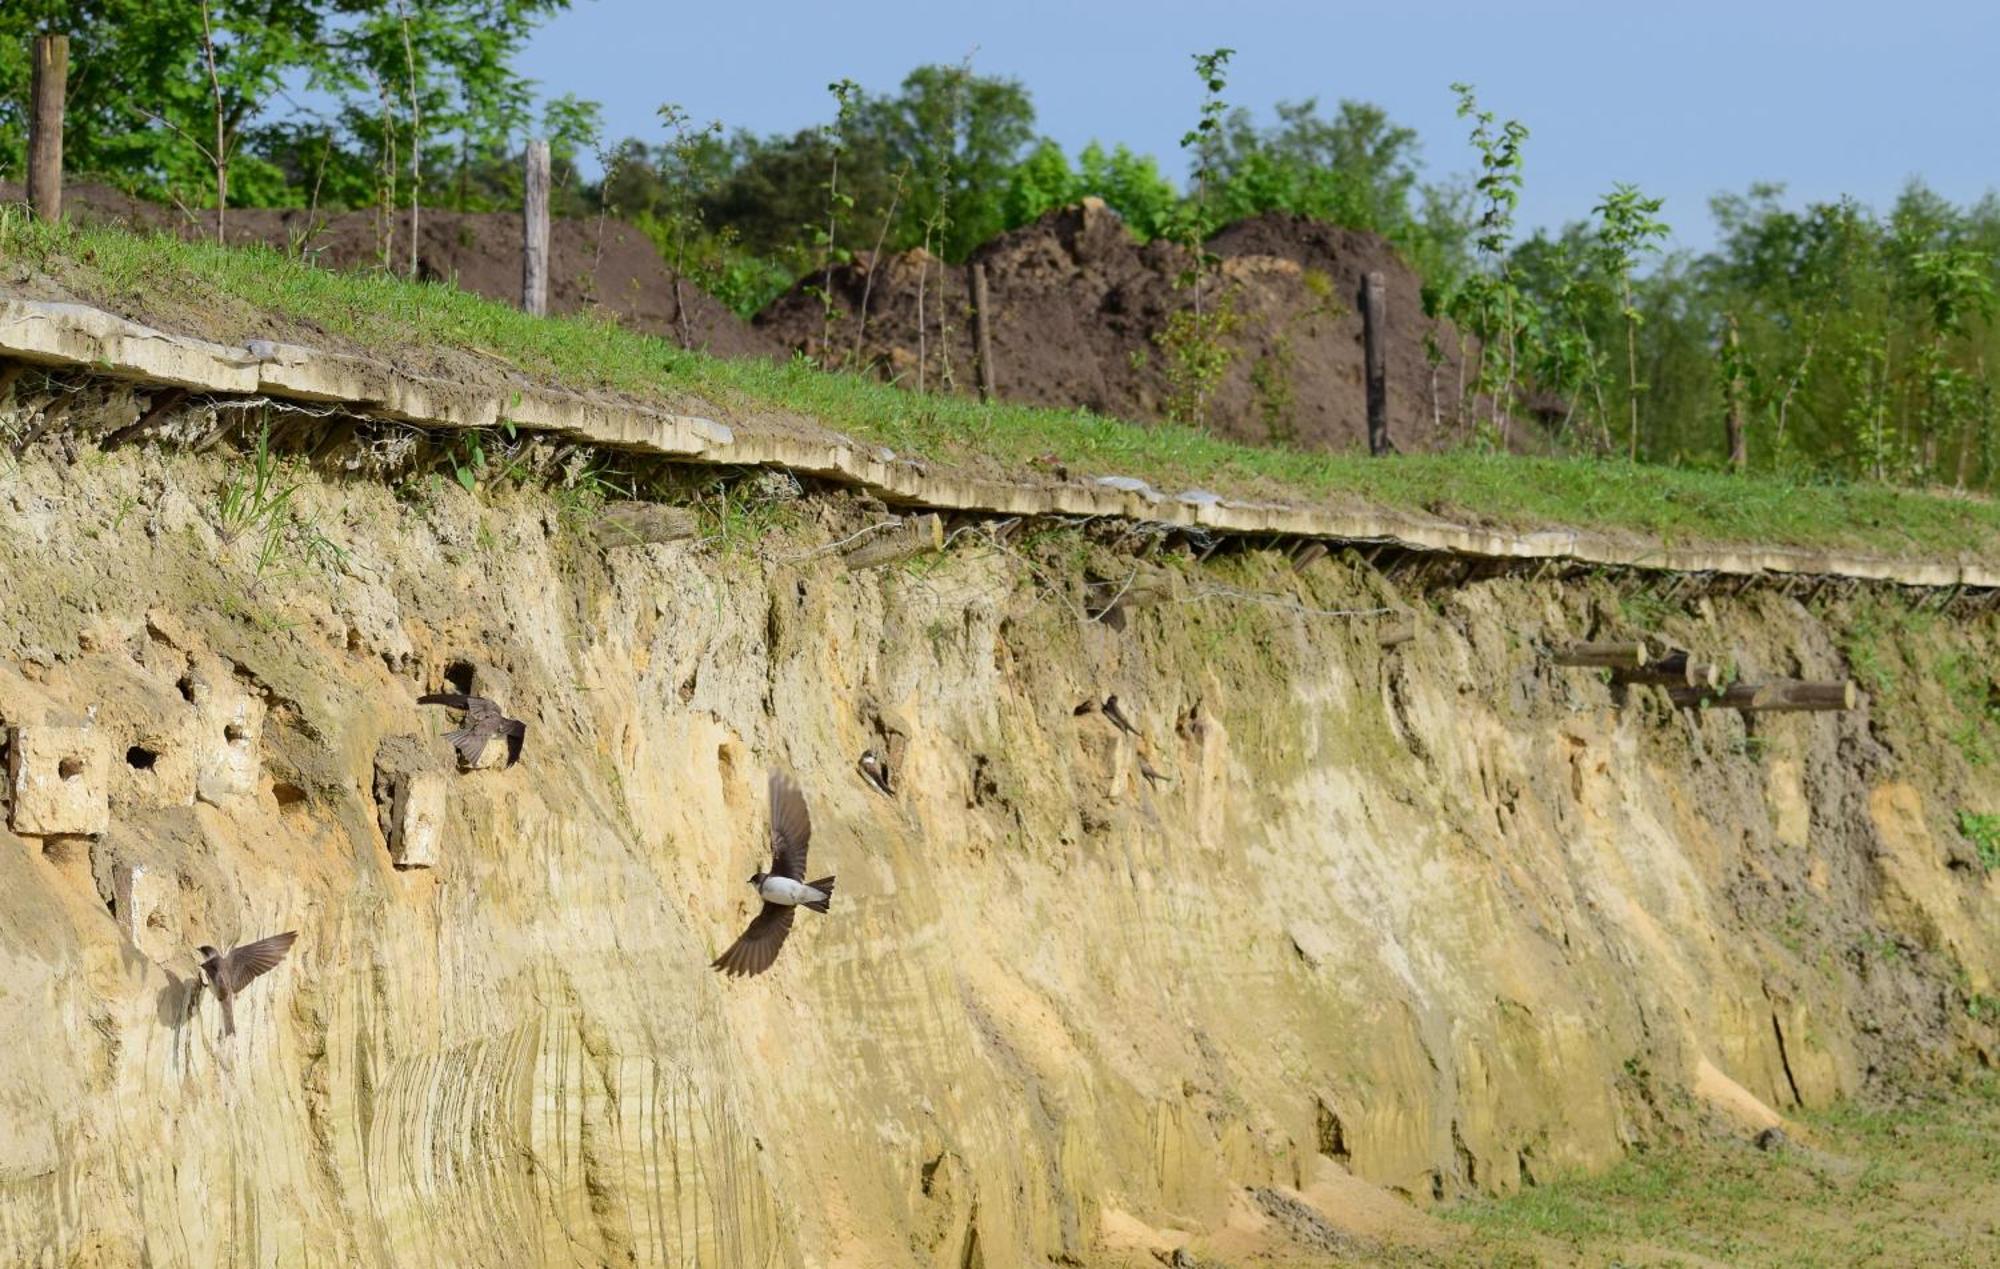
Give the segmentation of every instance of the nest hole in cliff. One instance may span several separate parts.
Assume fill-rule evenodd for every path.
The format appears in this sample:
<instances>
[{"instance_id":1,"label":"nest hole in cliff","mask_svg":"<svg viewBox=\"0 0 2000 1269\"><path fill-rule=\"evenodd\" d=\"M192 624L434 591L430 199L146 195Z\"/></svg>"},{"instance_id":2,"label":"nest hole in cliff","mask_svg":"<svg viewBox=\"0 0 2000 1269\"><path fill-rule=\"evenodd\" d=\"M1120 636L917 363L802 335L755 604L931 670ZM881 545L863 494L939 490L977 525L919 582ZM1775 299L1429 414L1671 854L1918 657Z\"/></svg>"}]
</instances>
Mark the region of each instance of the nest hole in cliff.
<instances>
[{"instance_id":1,"label":"nest hole in cliff","mask_svg":"<svg viewBox=\"0 0 2000 1269\"><path fill-rule=\"evenodd\" d=\"M445 668L443 676L453 691L459 694L470 695L473 691L476 671L474 665L467 661L453 661Z\"/></svg>"},{"instance_id":2,"label":"nest hole in cliff","mask_svg":"<svg viewBox=\"0 0 2000 1269\"><path fill-rule=\"evenodd\" d=\"M306 801L307 791L299 785L287 782L274 782L272 789L273 797L281 809L288 809Z\"/></svg>"},{"instance_id":3,"label":"nest hole in cliff","mask_svg":"<svg viewBox=\"0 0 2000 1269\"><path fill-rule=\"evenodd\" d=\"M249 731L246 725L239 722L230 722L224 726L224 736L226 741L233 746L241 746L249 741Z\"/></svg>"},{"instance_id":4,"label":"nest hole in cliff","mask_svg":"<svg viewBox=\"0 0 2000 1269\"><path fill-rule=\"evenodd\" d=\"M184 674L176 681L176 687L184 702L194 703L196 695L196 687L195 682L191 674Z\"/></svg>"},{"instance_id":5,"label":"nest hole in cliff","mask_svg":"<svg viewBox=\"0 0 2000 1269\"><path fill-rule=\"evenodd\" d=\"M142 745L135 745L129 747L126 753L126 761L129 767L135 770L153 770L160 755L154 750Z\"/></svg>"},{"instance_id":6,"label":"nest hole in cliff","mask_svg":"<svg viewBox=\"0 0 2000 1269\"><path fill-rule=\"evenodd\" d=\"M58 774L63 781L72 781L81 777L86 768L85 760L79 756L66 756L59 761L58 768Z\"/></svg>"}]
</instances>

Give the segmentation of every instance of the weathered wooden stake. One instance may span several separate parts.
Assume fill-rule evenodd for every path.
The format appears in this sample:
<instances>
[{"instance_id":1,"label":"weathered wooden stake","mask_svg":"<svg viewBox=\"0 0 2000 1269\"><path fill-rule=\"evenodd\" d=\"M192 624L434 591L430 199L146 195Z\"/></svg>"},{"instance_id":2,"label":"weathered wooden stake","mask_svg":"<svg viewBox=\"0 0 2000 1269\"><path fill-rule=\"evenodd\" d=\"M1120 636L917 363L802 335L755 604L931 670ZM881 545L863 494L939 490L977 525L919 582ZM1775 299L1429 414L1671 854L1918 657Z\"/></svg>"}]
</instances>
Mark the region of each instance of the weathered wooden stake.
<instances>
[{"instance_id":1,"label":"weathered wooden stake","mask_svg":"<svg viewBox=\"0 0 2000 1269\"><path fill-rule=\"evenodd\" d=\"M978 383L981 401L991 401L997 393L996 382L997 378L991 339L991 315L987 274L983 262L974 262L970 267Z\"/></svg>"},{"instance_id":2,"label":"weathered wooden stake","mask_svg":"<svg viewBox=\"0 0 2000 1269\"><path fill-rule=\"evenodd\" d=\"M1367 422L1370 454L1376 456L1384 455L1392 451L1388 430L1386 381L1386 278L1382 272L1369 272L1364 285L1364 345L1367 404Z\"/></svg>"},{"instance_id":3,"label":"weathered wooden stake","mask_svg":"<svg viewBox=\"0 0 2000 1269\"><path fill-rule=\"evenodd\" d=\"M1587 643L1573 644L1555 651L1551 658L1554 663L1560 666L1640 669L1647 665L1650 651L1643 641Z\"/></svg>"},{"instance_id":4,"label":"weathered wooden stake","mask_svg":"<svg viewBox=\"0 0 2000 1269\"><path fill-rule=\"evenodd\" d=\"M63 133L69 47L67 34L46 34L35 37L32 54L29 141L28 196L33 215L48 222L60 219L63 178Z\"/></svg>"},{"instance_id":5,"label":"weathered wooden stake","mask_svg":"<svg viewBox=\"0 0 2000 1269\"><path fill-rule=\"evenodd\" d=\"M1858 690L1852 681L1819 683L1790 680L1774 680L1759 684L1737 683L1717 693L1688 687L1668 687L1668 694L1675 704L1683 708L1724 708L1747 712L1845 711L1854 709L1858 701Z\"/></svg>"},{"instance_id":6,"label":"weathered wooden stake","mask_svg":"<svg viewBox=\"0 0 2000 1269\"><path fill-rule=\"evenodd\" d=\"M1732 313L1727 319L1727 342L1731 375L1727 387L1727 410L1725 423L1729 465L1733 471L1742 472L1747 466L1747 443L1743 379L1738 358L1739 334L1737 321Z\"/></svg>"},{"instance_id":7,"label":"weathered wooden stake","mask_svg":"<svg viewBox=\"0 0 2000 1269\"><path fill-rule=\"evenodd\" d=\"M1309 540L1296 547L1290 555L1293 571L1302 573L1329 553L1328 547L1323 541Z\"/></svg>"},{"instance_id":8,"label":"weathered wooden stake","mask_svg":"<svg viewBox=\"0 0 2000 1269\"><path fill-rule=\"evenodd\" d=\"M897 528L883 532L846 553L845 562L851 571L884 566L942 549L944 537L941 516L928 513L904 519Z\"/></svg>"},{"instance_id":9,"label":"weathered wooden stake","mask_svg":"<svg viewBox=\"0 0 2000 1269\"><path fill-rule=\"evenodd\" d=\"M1417 632L1415 621L1411 618L1403 618L1378 628L1378 646L1383 649L1394 648L1415 639Z\"/></svg>"},{"instance_id":10,"label":"weathered wooden stake","mask_svg":"<svg viewBox=\"0 0 2000 1269\"><path fill-rule=\"evenodd\" d=\"M525 312L537 316L546 315L549 272L550 237L549 202L550 178L550 147L546 140L530 140L526 147L524 181L523 306Z\"/></svg>"},{"instance_id":11,"label":"weathered wooden stake","mask_svg":"<svg viewBox=\"0 0 2000 1269\"><path fill-rule=\"evenodd\" d=\"M684 540L694 537L698 530L696 515L689 509L654 503L626 501L606 504L596 521L590 526L589 533L600 549L605 549Z\"/></svg>"},{"instance_id":12,"label":"weathered wooden stake","mask_svg":"<svg viewBox=\"0 0 2000 1269\"><path fill-rule=\"evenodd\" d=\"M1622 683L1673 686L1678 686L1713 691L1721 686L1722 670L1720 665L1695 661L1690 653L1678 650L1665 650L1642 667L1635 669L1621 667L1614 670L1614 680Z\"/></svg>"}]
</instances>

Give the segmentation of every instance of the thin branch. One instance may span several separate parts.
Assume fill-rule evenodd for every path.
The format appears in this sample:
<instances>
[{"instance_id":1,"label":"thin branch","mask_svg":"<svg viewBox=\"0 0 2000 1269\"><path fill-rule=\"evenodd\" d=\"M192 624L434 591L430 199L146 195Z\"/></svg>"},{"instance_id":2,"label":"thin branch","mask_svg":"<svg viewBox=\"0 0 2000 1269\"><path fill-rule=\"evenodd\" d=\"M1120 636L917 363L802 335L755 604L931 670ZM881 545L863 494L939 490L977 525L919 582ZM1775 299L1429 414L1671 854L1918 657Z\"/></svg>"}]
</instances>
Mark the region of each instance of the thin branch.
<instances>
[{"instance_id":1,"label":"thin branch","mask_svg":"<svg viewBox=\"0 0 2000 1269\"><path fill-rule=\"evenodd\" d=\"M824 545L802 554L775 558L775 563L796 563L811 560L831 553L850 543L884 530L896 527L903 522L899 519L893 518L865 527L861 530L842 539Z\"/></svg>"}]
</instances>

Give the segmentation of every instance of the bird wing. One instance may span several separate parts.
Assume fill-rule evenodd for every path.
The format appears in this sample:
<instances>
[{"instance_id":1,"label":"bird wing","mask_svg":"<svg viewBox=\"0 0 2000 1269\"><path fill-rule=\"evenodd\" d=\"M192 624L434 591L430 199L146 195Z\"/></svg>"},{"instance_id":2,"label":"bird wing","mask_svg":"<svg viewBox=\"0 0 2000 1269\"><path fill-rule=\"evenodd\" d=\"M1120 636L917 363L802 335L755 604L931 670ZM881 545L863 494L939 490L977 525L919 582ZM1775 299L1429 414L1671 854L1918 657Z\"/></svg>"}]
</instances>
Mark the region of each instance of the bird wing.
<instances>
[{"instance_id":1,"label":"bird wing","mask_svg":"<svg viewBox=\"0 0 2000 1269\"><path fill-rule=\"evenodd\" d=\"M283 958L298 936L293 930L232 949L223 959L221 975L231 993L240 991L256 978L274 968Z\"/></svg>"},{"instance_id":2,"label":"bird wing","mask_svg":"<svg viewBox=\"0 0 2000 1269\"><path fill-rule=\"evenodd\" d=\"M503 718L501 732L505 736L508 749L507 765L511 766L519 760L526 732L526 726L523 721Z\"/></svg>"},{"instance_id":3,"label":"bird wing","mask_svg":"<svg viewBox=\"0 0 2000 1269\"><path fill-rule=\"evenodd\" d=\"M791 929L795 909L790 906L766 902L739 938L712 963L712 967L732 976L754 976L767 970L774 962Z\"/></svg>"},{"instance_id":4,"label":"bird wing","mask_svg":"<svg viewBox=\"0 0 2000 1269\"><path fill-rule=\"evenodd\" d=\"M774 875L804 882L811 827L808 809L802 791L787 773L773 770L769 779L770 814Z\"/></svg>"},{"instance_id":5,"label":"bird wing","mask_svg":"<svg viewBox=\"0 0 2000 1269\"><path fill-rule=\"evenodd\" d=\"M468 712L472 710L474 701L480 699L463 694L449 693L433 693L423 695L418 698L418 704L437 705Z\"/></svg>"}]
</instances>

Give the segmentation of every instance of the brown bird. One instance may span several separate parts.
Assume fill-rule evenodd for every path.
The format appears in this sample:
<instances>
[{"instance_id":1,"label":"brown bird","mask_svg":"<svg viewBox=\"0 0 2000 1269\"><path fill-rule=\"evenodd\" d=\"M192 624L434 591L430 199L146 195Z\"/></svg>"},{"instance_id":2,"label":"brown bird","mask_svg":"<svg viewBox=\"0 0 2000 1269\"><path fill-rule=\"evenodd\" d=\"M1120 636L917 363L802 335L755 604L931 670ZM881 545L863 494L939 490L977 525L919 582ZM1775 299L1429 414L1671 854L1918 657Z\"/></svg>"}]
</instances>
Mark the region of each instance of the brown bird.
<instances>
[{"instance_id":1,"label":"brown bird","mask_svg":"<svg viewBox=\"0 0 2000 1269\"><path fill-rule=\"evenodd\" d=\"M873 749L864 750L857 763L860 771L870 784L884 794L893 798L895 794L891 782L889 769L885 761Z\"/></svg>"},{"instance_id":2,"label":"brown bird","mask_svg":"<svg viewBox=\"0 0 2000 1269\"><path fill-rule=\"evenodd\" d=\"M1140 733L1126 717L1118 705L1118 699L1114 694L1106 697L1101 707L1103 714L1116 726L1127 733L1137 737Z\"/></svg>"},{"instance_id":3,"label":"brown bird","mask_svg":"<svg viewBox=\"0 0 2000 1269\"><path fill-rule=\"evenodd\" d=\"M450 693L435 693L419 696L418 704L439 705L463 711L464 717L462 726L445 734L445 738L454 746L463 767L476 767L489 741L496 736L505 736L508 752L506 766L511 767L519 759L526 731L525 722L504 716L495 702L483 697Z\"/></svg>"},{"instance_id":4,"label":"brown bird","mask_svg":"<svg viewBox=\"0 0 2000 1269\"><path fill-rule=\"evenodd\" d=\"M236 1033L233 1017L234 998L253 980L277 966L296 939L296 931L289 931L222 952L210 945L202 945L197 950L202 959L201 966L220 1003L226 1036Z\"/></svg>"},{"instance_id":5,"label":"brown bird","mask_svg":"<svg viewBox=\"0 0 2000 1269\"><path fill-rule=\"evenodd\" d=\"M711 963L712 967L732 976L756 976L771 967L791 929L796 907L803 906L827 914L835 882L833 875L809 882L804 880L811 826L805 798L796 784L784 771L772 770L769 777L772 870L755 872L749 879L764 904L735 943Z\"/></svg>"},{"instance_id":6,"label":"brown bird","mask_svg":"<svg viewBox=\"0 0 2000 1269\"><path fill-rule=\"evenodd\" d=\"M1156 770L1144 756L1140 755L1137 760L1138 772L1155 787L1163 780L1171 782L1171 778Z\"/></svg>"}]
</instances>

